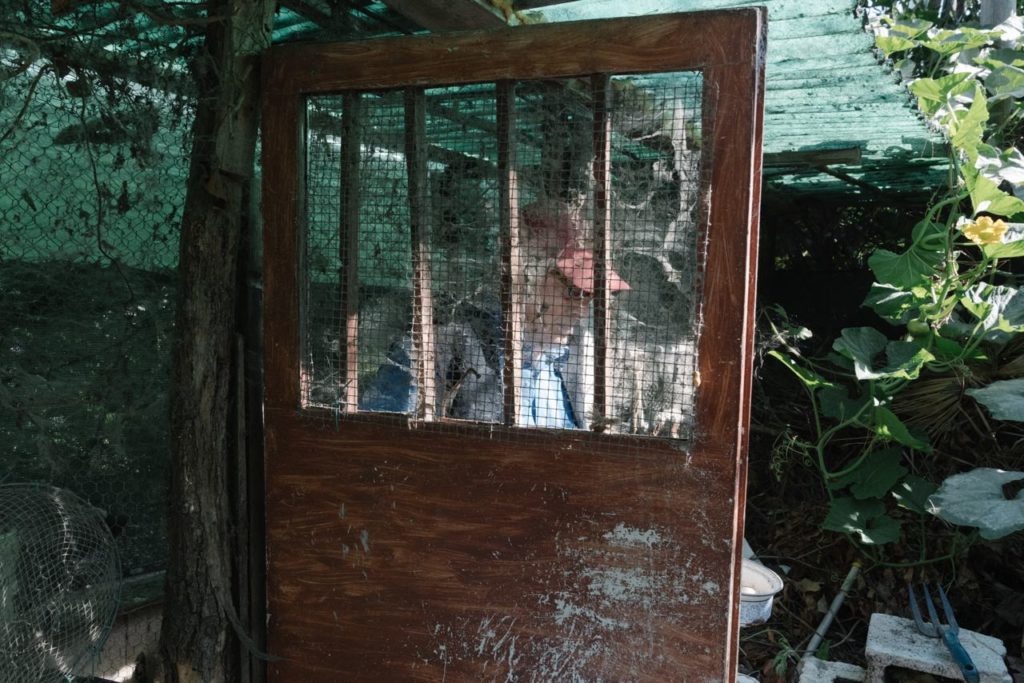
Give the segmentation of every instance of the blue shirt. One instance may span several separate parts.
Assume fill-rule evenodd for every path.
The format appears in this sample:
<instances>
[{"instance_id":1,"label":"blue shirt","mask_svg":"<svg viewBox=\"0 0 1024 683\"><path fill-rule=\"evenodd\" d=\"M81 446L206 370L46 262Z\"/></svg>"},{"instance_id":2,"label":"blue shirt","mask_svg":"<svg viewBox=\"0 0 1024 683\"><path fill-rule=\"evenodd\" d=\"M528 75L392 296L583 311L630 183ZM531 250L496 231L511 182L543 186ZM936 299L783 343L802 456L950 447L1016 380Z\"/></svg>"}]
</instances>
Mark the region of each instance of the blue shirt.
<instances>
[{"instance_id":1,"label":"blue shirt","mask_svg":"<svg viewBox=\"0 0 1024 683\"><path fill-rule=\"evenodd\" d=\"M564 345L540 354L536 359L531 359L532 353L529 347L524 349L524 362L521 381L520 410L521 426L527 426L570 429L579 428L563 377L566 363L569 357L569 348Z\"/></svg>"},{"instance_id":2,"label":"blue shirt","mask_svg":"<svg viewBox=\"0 0 1024 683\"><path fill-rule=\"evenodd\" d=\"M443 394L452 381L452 374L465 375L456 395L449 402L451 408L446 417L495 422L501 422L503 397L501 375L504 361L499 353L495 367L485 361L481 341L465 328L458 328L458 354L451 348L438 348L438 386L442 388L438 393ZM520 390L519 426L568 429L580 427L563 377L570 354L568 346L560 346L534 357L530 347L525 348ZM373 380L360 391L359 406L362 410L411 414L417 403L417 389L412 379L409 349L410 340L405 339L389 353L388 361L379 368ZM473 364L464 363L465 357L475 357ZM437 336L453 340L452 334Z\"/></svg>"}]
</instances>

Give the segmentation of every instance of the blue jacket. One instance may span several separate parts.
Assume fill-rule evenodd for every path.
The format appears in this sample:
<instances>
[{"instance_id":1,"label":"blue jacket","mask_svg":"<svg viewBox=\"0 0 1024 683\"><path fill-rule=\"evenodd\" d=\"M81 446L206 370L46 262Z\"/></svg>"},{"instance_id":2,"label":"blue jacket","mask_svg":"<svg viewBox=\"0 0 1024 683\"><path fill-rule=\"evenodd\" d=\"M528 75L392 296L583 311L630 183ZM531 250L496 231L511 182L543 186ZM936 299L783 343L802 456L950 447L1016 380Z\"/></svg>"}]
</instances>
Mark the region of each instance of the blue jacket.
<instances>
[{"instance_id":1,"label":"blue jacket","mask_svg":"<svg viewBox=\"0 0 1024 683\"><path fill-rule=\"evenodd\" d=\"M492 319L493 328L464 322L449 323L435 328L435 349L436 415L482 422L502 422L502 368L504 361L501 347L500 326ZM525 348L520 390L519 426L571 429L585 426L584 422L586 395L578 389L580 375L585 373L585 363L571 362L573 346L563 346L538 355L534 359L530 348ZM360 410L411 413L417 404L418 394L412 378L410 354L411 339L407 337L392 348L386 363L380 367L374 379L360 391Z\"/></svg>"}]
</instances>

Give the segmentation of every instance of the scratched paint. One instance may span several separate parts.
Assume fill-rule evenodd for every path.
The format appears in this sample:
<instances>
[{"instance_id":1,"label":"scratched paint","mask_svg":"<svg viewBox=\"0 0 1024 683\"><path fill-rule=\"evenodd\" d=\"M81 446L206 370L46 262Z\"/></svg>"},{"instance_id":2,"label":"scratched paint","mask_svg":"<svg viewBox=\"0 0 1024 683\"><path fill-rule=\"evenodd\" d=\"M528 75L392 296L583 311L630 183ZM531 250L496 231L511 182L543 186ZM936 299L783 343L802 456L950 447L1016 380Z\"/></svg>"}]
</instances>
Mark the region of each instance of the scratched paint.
<instances>
[{"instance_id":1,"label":"scratched paint","mask_svg":"<svg viewBox=\"0 0 1024 683\"><path fill-rule=\"evenodd\" d=\"M460 672L471 662L478 680L508 683L512 681L588 683L616 680L641 680L677 654L665 651L674 644L666 642L656 626L659 619L672 619L684 606L722 600L720 585L706 577L695 554L684 551L667 530L658 528L634 528L621 523L612 526L589 520L583 528L568 529L556 537L557 554L565 561L541 579L552 591L523 598L536 604L524 605L531 613L525 621L504 613L451 624L431 623L428 629L435 644L430 652L420 654L424 662L432 661L446 674L458 663ZM651 561L654 553L680 559L669 566ZM710 676L703 680L710 683L721 679Z\"/></svg>"},{"instance_id":2,"label":"scratched paint","mask_svg":"<svg viewBox=\"0 0 1024 683\"><path fill-rule=\"evenodd\" d=\"M359 534L360 542L364 553L369 553L370 549L369 537L369 533L367 529L362 529Z\"/></svg>"},{"instance_id":3,"label":"scratched paint","mask_svg":"<svg viewBox=\"0 0 1024 683\"><path fill-rule=\"evenodd\" d=\"M609 544L627 547L644 547L651 548L663 542L662 537L658 530L654 529L642 530L628 527L620 523L611 531L603 534L603 538L608 541Z\"/></svg>"}]
</instances>

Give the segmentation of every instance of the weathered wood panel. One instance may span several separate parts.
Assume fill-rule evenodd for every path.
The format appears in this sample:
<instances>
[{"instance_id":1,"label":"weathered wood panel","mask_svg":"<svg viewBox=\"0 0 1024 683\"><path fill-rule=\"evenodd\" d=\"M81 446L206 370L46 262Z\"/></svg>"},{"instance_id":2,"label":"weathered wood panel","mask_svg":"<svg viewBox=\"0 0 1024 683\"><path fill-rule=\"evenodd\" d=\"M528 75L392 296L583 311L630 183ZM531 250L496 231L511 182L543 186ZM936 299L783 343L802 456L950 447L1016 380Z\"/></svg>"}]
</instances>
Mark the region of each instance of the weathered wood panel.
<instances>
[{"instance_id":1,"label":"weathered wood panel","mask_svg":"<svg viewBox=\"0 0 1024 683\"><path fill-rule=\"evenodd\" d=\"M270 556L270 651L286 659L270 665L273 681L705 680L721 678L723 644L729 617L729 569L733 539L731 524L734 454L704 452L689 458L667 446L617 455L576 447L572 441L528 444L471 438L427 429L395 433L375 424L346 423L336 430L291 414L269 415L268 445L277 455L267 469L272 486L267 503Z\"/></svg>"}]
</instances>

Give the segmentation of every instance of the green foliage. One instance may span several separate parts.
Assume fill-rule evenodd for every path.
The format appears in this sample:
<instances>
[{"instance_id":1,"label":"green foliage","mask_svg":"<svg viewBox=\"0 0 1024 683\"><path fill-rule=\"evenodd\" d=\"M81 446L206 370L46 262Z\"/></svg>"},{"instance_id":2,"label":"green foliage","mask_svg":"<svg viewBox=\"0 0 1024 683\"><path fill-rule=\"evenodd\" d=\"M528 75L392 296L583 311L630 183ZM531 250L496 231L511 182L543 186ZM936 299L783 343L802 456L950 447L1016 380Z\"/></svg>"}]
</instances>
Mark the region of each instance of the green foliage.
<instances>
[{"instance_id":1,"label":"green foliage","mask_svg":"<svg viewBox=\"0 0 1024 683\"><path fill-rule=\"evenodd\" d=\"M868 264L879 283L895 286L900 289L910 289L925 282L939 264L943 257L946 235L945 226L928 221L923 221L914 228L911 246L900 255L885 249L878 249L868 258Z\"/></svg>"},{"instance_id":2,"label":"green foliage","mask_svg":"<svg viewBox=\"0 0 1024 683\"><path fill-rule=\"evenodd\" d=\"M900 507L919 514L925 514L930 496L937 490L936 484L925 479L911 474L903 478L892 490L893 495Z\"/></svg>"},{"instance_id":3,"label":"green foliage","mask_svg":"<svg viewBox=\"0 0 1024 683\"><path fill-rule=\"evenodd\" d=\"M1024 498L1002 499L992 494L993 477L949 478L939 486L909 465L916 457L936 457L931 435L909 425L895 408L904 393L927 379L947 376L972 378L967 394L988 408L994 419L1024 421L1024 377L989 377L987 368L1024 333L1024 300L1019 279L1004 261L1024 257L1024 157L1007 137L1024 111L1024 51L1006 48L998 32L961 27L954 30L938 29L930 20L890 21L875 43L885 56L909 64L916 77L908 86L923 114L948 135L955 174L950 186L913 228L908 245L903 250L876 249L866 260L876 280L863 304L900 330L898 336L871 326L843 329L825 357L806 357L793 339L807 334L794 328L778 310L772 327L777 347L768 354L790 369L806 391L811 409L809 433L789 435L781 444L815 465L830 503L821 528L850 536L871 558L882 560L882 546L906 540L910 529L924 529L906 520L934 515L955 524L977 527L986 539L1024 526ZM920 562L928 561L928 539L922 533Z\"/></svg>"},{"instance_id":4,"label":"green foliage","mask_svg":"<svg viewBox=\"0 0 1024 683\"><path fill-rule=\"evenodd\" d=\"M822 527L827 530L855 534L861 542L867 545L880 545L897 541L900 536L900 523L886 513L886 508L881 499L858 500L852 497L841 497L833 499Z\"/></svg>"},{"instance_id":5,"label":"green foliage","mask_svg":"<svg viewBox=\"0 0 1024 683\"><path fill-rule=\"evenodd\" d=\"M881 499L907 474L907 470L901 463L902 453L899 448L887 447L867 454L859 466L833 479L829 487L835 489L848 488L856 500Z\"/></svg>"}]
</instances>

